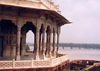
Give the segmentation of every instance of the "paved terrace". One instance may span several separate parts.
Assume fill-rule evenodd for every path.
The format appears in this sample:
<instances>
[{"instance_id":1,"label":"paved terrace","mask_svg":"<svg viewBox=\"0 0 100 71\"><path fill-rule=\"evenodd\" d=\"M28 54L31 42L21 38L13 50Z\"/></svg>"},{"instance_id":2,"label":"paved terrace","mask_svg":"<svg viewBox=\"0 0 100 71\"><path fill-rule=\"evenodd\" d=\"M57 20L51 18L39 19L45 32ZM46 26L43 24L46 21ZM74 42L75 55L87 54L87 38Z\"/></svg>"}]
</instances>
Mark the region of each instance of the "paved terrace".
<instances>
[{"instance_id":1,"label":"paved terrace","mask_svg":"<svg viewBox=\"0 0 100 71\"><path fill-rule=\"evenodd\" d=\"M12 69L19 68L30 68L43 67L41 68L47 67L51 67L62 63L63 62L68 60L68 55L63 54L65 55L61 54L60 53L58 58L52 58L54 57L50 58L45 58L45 60L33 60L34 54L32 53L26 53L26 55L25 56L21 56L21 60L19 61L14 61L16 60L12 58L8 58L0 57L0 69L10 69L14 68Z\"/></svg>"},{"instance_id":2,"label":"paved terrace","mask_svg":"<svg viewBox=\"0 0 100 71\"><path fill-rule=\"evenodd\" d=\"M23 56L21 56L21 60L31 60L33 58L34 60L34 54L32 53L27 53ZM14 59L10 57L0 57L0 61L10 61ZM50 60L50 58L45 58L45 60ZM51 58L54 59L54 57Z\"/></svg>"}]
</instances>

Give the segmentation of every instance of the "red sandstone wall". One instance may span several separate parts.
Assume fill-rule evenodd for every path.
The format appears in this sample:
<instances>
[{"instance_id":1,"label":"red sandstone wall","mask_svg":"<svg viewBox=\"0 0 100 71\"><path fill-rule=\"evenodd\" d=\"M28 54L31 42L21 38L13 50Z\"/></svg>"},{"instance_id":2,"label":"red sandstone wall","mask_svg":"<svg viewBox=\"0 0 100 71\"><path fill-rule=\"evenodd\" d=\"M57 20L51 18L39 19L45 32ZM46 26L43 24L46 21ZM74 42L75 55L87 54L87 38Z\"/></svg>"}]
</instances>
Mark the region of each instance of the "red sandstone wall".
<instances>
[{"instance_id":1,"label":"red sandstone wall","mask_svg":"<svg viewBox=\"0 0 100 71\"><path fill-rule=\"evenodd\" d=\"M100 63L93 63L95 64L91 66L84 71L100 71Z\"/></svg>"},{"instance_id":2,"label":"red sandstone wall","mask_svg":"<svg viewBox=\"0 0 100 71\"><path fill-rule=\"evenodd\" d=\"M100 71L100 67L99 69L100 65L96 64L98 65L93 65L95 63L100 63L100 61L92 60L73 60L71 61L70 62L70 69L73 70L78 69L76 70L83 68L85 68L86 65L92 65L92 66L85 70L88 71ZM99 67L98 68L98 66L99 66Z\"/></svg>"}]
</instances>

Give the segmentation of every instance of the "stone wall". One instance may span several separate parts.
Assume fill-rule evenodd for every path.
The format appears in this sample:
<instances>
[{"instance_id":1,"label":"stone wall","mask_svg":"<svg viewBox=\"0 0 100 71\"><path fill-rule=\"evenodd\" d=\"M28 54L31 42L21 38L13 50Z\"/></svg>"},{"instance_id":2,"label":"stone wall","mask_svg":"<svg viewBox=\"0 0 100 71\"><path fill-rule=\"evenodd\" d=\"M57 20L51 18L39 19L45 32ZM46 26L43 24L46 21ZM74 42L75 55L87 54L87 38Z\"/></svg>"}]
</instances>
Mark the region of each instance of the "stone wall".
<instances>
[{"instance_id":1,"label":"stone wall","mask_svg":"<svg viewBox=\"0 0 100 71\"><path fill-rule=\"evenodd\" d=\"M96 61L96 60L72 60L72 61L70 61L70 68L71 70L75 70L76 69L76 70L79 70L85 68L88 65L92 67L89 68L89 71L91 71L92 68L93 70L96 69L97 67L95 67L93 64L95 63L100 63L100 61ZM91 65L92 65L92 66ZM88 71L88 70L87 71Z\"/></svg>"},{"instance_id":2,"label":"stone wall","mask_svg":"<svg viewBox=\"0 0 100 71\"><path fill-rule=\"evenodd\" d=\"M85 70L86 71L100 71L100 63L94 63L94 64Z\"/></svg>"}]
</instances>

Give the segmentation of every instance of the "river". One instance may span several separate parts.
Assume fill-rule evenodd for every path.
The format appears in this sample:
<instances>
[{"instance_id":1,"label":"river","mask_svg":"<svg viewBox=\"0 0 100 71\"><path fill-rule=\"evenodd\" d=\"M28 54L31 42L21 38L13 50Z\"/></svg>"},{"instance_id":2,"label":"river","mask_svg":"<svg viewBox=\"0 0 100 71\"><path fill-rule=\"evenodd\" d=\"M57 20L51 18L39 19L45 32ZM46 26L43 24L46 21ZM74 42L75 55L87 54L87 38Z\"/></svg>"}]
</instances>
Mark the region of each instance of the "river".
<instances>
[{"instance_id":1,"label":"river","mask_svg":"<svg viewBox=\"0 0 100 71\"><path fill-rule=\"evenodd\" d=\"M80 48L75 48L71 49L70 47L64 47L64 50L61 46L59 49L59 53L64 54L68 54L68 58L71 60L76 60L80 59L89 60L99 60L100 62L100 49L87 49L83 48L79 49ZM31 45L30 48L31 52L33 49L33 47Z\"/></svg>"}]
</instances>

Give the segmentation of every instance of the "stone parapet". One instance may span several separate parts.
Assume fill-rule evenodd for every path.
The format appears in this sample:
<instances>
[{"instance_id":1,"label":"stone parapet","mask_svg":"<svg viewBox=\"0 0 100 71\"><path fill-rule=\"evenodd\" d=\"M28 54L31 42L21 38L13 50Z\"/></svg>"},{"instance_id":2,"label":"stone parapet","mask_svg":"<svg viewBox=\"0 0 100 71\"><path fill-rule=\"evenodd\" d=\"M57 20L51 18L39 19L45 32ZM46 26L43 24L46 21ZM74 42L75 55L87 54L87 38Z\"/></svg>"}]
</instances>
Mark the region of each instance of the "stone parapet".
<instances>
[{"instance_id":1,"label":"stone parapet","mask_svg":"<svg viewBox=\"0 0 100 71\"><path fill-rule=\"evenodd\" d=\"M34 68L38 67L36 68L41 67L43 68L48 67L52 67L58 65L63 62L67 60L68 60L68 59L67 55L65 55L54 59L50 58L52 59L42 60L32 60L34 59L29 60L25 60L15 61L14 59L11 61L0 61L0 69L11 69L14 68L12 69L21 68Z\"/></svg>"},{"instance_id":2,"label":"stone parapet","mask_svg":"<svg viewBox=\"0 0 100 71\"><path fill-rule=\"evenodd\" d=\"M15 0L17 1L13 0L0 0L0 4L9 5L11 5L21 7L31 8L44 9L53 10L59 13L60 15L61 13L61 11L59 11L59 5L54 5L54 2L47 0Z\"/></svg>"}]
</instances>

